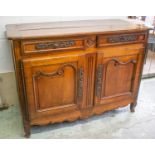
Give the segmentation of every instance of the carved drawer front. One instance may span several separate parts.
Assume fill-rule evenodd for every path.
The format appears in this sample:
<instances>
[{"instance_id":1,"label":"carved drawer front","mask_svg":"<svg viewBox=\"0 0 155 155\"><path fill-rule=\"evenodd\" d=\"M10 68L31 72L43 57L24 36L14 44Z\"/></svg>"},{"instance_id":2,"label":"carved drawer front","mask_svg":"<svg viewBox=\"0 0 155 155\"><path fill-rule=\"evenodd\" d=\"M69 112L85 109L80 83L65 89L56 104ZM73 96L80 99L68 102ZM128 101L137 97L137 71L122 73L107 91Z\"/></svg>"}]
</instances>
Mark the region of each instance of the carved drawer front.
<instances>
[{"instance_id":1,"label":"carved drawer front","mask_svg":"<svg viewBox=\"0 0 155 155\"><path fill-rule=\"evenodd\" d=\"M83 105L84 97L85 72L84 63L84 57L75 55L75 56L58 57L52 58L48 57L40 59L31 58L23 60L23 75L25 79L25 89L27 96L27 103L29 108L30 114L30 120L34 120L45 115L51 115L60 114L72 111L79 111Z\"/></svg>"},{"instance_id":2,"label":"carved drawer front","mask_svg":"<svg viewBox=\"0 0 155 155\"><path fill-rule=\"evenodd\" d=\"M109 45L121 44L132 43L145 42L147 35L146 37L146 33L137 33L133 34L129 34L115 35L102 35L98 36L98 40L97 45L99 47L101 47Z\"/></svg>"},{"instance_id":3,"label":"carved drawer front","mask_svg":"<svg viewBox=\"0 0 155 155\"><path fill-rule=\"evenodd\" d=\"M39 53L44 52L49 52L56 51L69 50L84 49L85 47L85 42L84 38L78 38L74 39L68 39L52 40L28 40L22 41L22 52L25 54Z\"/></svg>"}]
</instances>

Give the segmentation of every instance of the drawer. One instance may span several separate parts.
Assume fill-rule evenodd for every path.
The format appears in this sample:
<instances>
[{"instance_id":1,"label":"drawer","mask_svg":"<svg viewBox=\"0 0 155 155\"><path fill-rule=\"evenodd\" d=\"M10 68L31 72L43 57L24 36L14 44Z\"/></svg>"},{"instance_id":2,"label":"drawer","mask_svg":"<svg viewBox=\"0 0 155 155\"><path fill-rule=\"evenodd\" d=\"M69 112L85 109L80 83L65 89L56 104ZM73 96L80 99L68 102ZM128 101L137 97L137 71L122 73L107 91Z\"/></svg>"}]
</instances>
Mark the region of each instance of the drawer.
<instances>
[{"instance_id":1,"label":"drawer","mask_svg":"<svg viewBox=\"0 0 155 155\"><path fill-rule=\"evenodd\" d=\"M123 44L132 43L145 42L147 38L147 37L146 33L136 33L132 34L125 34L119 35L121 34L117 35L118 34L114 35L100 35L98 36L97 47L101 47L111 45Z\"/></svg>"},{"instance_id":2,"label":"drawer","mask_svg":"<svg viewBox=\"0 0 155 155\"><path fill-rule=\"evenodd\" d=\"M140 43L136 44L128 44L124 45L112 46L108 46L101 48L103 49L98 50L98 53L100 53L104 55L104 58L106 58L120 56L126 56L130 55L143 54L145 50L145 47L143 43Z\"/></svg>"},{"instance_id":3,"label":"drawer","mask_svg":"<svg viewBox=\"0 0 155 155\"><path fill-rule=\"evenodd\" d=\"M57 39L53 40L55 39L33 40L25 40L21 42L22 52L24 54L30 54L39 53L57 51L74 50L83 50L87 48L90 48L96 46L96 37L88 37L90 38L85 37L81 37L79 38L75 38L59 39L59 40Z\"/></svg>"}]
</instances>

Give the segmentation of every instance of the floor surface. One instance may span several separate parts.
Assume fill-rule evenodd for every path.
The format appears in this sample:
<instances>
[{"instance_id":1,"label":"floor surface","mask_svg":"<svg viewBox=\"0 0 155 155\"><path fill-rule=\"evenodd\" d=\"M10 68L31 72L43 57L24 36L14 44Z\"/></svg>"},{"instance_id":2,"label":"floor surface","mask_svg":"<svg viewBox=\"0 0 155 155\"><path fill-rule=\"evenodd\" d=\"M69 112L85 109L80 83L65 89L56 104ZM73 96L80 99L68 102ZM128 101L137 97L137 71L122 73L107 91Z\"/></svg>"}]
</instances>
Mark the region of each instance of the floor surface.
<instances>
[{"instance_id":1,"label":"floor surface","mask_svg":"<svg viewBox=\"0 0 155 155\"><path fill-rule=\"evenodd\" d=\"M70 123L63 123L45 126L43 127L32 127L32 133L31 138L36 139L44 138L57 139L67 139L76 138L80 139L84 138L86 139L90 138L97 139L140 139L148 138L155 139L155 79L147 79L143 80L141 84L139 97L138 100L138 104L136 108L136 113L130 113L129 106L105 113L99 116L95 116L85 120L80 120ZM24 134L23 130L21 117L19 108L17 105L9 108L8 110L0 111L0 138L24 138L23 135Z\"/></svg>"}]
</instances>

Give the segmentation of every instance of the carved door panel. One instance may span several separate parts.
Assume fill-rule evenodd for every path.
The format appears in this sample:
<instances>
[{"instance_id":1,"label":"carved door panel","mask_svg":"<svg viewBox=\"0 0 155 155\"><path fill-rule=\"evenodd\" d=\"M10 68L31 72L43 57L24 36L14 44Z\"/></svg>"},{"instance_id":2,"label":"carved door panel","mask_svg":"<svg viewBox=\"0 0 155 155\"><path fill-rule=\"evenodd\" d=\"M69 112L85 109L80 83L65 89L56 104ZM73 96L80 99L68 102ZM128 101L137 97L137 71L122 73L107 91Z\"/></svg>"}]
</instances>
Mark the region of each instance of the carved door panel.
<instances>
[{"instance_id":1,"label":"carved door panel","mask_svg":"<svg viewBox=\"0 0 155 155\"><path fill-rule=\"evenodd\" d=\"M25 89L27 96L27 103L30 113L30 119L34 119L40 117L48 115L57 114L80 110L84 105L85 91L84 93L85 81L85 56L81 55L74 55L70 56L56 57L32 58L23 60L23 76L25 80Z\"/></svg>"},{"instance_id":2,"label":"carved door panel","mask_svg":"<svg viewBox=\"0 0 155 155\"><path fill-rule=\"evenodd\" d=\"M144 55L142 54L137 54L126 56L110 57L104 58L104 54L99 52L98 57L96 73L96 77L95 104L103 104L112 103L115 99L115 103L118 99L118 101L129 98L134 99L138 88L138 83L140 75L140 71L141 71L140 65L142 62Z\"/></svg>"}]
</instances>

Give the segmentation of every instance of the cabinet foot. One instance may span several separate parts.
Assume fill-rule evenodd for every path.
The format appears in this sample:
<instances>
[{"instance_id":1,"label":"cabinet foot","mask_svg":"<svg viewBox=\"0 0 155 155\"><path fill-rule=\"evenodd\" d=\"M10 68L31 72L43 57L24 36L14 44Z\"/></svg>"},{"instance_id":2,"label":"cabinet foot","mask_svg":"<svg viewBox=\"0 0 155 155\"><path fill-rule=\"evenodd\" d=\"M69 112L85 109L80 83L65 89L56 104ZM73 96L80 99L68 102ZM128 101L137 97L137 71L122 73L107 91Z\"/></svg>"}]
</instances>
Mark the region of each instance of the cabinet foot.
<instances>
[{"instance_id":1,"label":"cabinet foot","mask_svg":"<svg viewBox=\"0 0 155 155\"><path fill-rule=\"evenodd\" d=\"M27 121L25 124L24 122L24 129L25 135L24 136L25 138L29 138L31 133L30 130L30 125Z\"/></svg>"},{"instance_id":2,"label":"cabinet foot","mask_svg":"<svg viewBox=\"0 0 155 155\"><path fill-rule=\"evenodd\" d=\"M130 106L130 110L131 112L135 112L135 108L137 104L137 102L133 103L131 103Z\"/></svg>"},{"instance_id":3,"label":"cabinet foot","mask_svg":"<svg viewBox=\"0 0 155 155\"><path fill-rule=\"evenodd\" d=\"M30 136L30 132L25 132L25 133L24 137L27 138L31 137Z\"/></svg>"}]
</instances>

